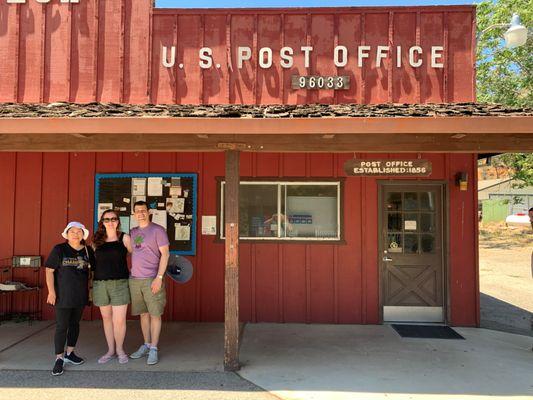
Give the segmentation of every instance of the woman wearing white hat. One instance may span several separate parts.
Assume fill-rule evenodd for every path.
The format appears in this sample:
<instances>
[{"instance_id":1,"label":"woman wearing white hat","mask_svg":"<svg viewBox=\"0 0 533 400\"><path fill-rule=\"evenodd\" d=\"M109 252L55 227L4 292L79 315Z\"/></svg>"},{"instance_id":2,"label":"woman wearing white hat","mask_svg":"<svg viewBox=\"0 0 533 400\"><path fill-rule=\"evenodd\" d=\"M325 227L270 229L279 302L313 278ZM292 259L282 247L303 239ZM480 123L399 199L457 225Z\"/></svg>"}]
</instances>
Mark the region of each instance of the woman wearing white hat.
<instances>
[{"instance_id":1,"label":"woman wearing white hat","mask_svg":"<svg viewBox=\"0 0 533 400\"><path fill-rule=\"evenodd\" d=\"M94 254L92 248L85 245L85 241L88 237L89 232L84 225L78 222L70 222L61 234L67 241L54 247L45 263L46 269L46 282L48 290L47 303L55 306L56 324L55 339L54 337L56 360L52 372L54 376L63 374L63 365L68 362L77 366L85 361L73 352L79 336L79 325L83 312L84 307L88 304L88 294L89 272L91 265L94 265ZM65 354L65 342L67 347Z\"/></svg>"}]
</instances>

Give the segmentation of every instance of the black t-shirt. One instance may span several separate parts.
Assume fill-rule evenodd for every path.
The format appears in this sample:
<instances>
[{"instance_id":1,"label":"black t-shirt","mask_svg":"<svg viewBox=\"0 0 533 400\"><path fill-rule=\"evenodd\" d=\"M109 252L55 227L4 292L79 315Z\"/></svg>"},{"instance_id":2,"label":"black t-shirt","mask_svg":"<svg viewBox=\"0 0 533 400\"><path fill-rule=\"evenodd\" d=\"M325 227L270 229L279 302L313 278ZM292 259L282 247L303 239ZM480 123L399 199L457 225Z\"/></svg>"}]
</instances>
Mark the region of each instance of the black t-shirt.
<instances>
[{"instance_id":1,"label":"black t-shirt","mask_svg":"<svg viewBox=\"0 0 533 400\"><path fill-rule=\"evenodd\" d=\"M82 307L88 304L89 261L91 265L95 265L94 252L90 247L85 247L79 250L74 249L67 243L62 243L54 247L45 263L45 266L54 270L54 283L56 294L56 302L55 306L61 308L67 308Z\"/></svg>"},{"instance_id":2,"label":"black t-shirt","mask_svg":"<svg viewBox=\"0 0 533 400\"><path fill-rule=\"evenodd\" d=\"M94 280L110 280L129 279L129 272L127 264L127 257L128 251L123 242L123 238L124 234L122 233L117 241L110 242L106 242L96 248L95 253L96 264L94 266Z\"/></svg>"}]
</instances>

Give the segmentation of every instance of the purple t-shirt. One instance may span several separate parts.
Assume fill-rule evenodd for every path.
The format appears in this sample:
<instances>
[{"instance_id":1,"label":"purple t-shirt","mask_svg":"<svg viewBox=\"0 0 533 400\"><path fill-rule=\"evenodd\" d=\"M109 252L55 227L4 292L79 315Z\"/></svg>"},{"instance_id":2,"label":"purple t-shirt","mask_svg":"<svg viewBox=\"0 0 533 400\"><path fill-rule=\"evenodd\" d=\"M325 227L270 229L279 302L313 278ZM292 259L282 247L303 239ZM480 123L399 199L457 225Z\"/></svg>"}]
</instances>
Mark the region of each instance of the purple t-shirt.
<instances>
[{"instance_id":1,"label":"purple t-shirt","mask_svg":"<svg viewBox=\"0 0 533 400\"><path fill-rule=\"evenodd\" d=\"M133 228L130 232L133 250L132 259L131 278L156 278L159 267L159 263L161 255L159 248L163 246L169 245L168 237L164 228L154 223L150 223L147 227L143 228L137 227Z\"/></svg>"}]
</instances>

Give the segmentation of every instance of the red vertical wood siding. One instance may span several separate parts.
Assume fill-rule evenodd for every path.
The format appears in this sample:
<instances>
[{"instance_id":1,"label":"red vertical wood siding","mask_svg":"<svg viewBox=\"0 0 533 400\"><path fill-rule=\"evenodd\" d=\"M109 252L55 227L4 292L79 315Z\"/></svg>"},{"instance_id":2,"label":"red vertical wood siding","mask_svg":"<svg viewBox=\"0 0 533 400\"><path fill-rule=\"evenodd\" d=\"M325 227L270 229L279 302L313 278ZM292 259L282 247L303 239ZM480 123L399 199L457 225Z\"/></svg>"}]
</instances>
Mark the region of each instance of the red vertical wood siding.
<instances>
[{"instance_id":1,"label":"red vertical wood siding","mask_svg":"<svg viewBox=\"0 0 533 400\"><path fill-rule=\"evenodd\" d=\"M151 0L87 0L74 5L52 4L0 5L0 101L38 102L71 101L78 102L107 101L133 103L177 103L184 104L231 103L264 104L424 102L474 101L473 6L434 7L242 10L152 10ZM217 178L224 175L223 153L139 153L4 153L0 159L0 196L6 217L0 247L0 258L33 253L46 257L53 244L62 240L59 234L66 221L74 219L93 227L94 173L127 172L198 172L198 219L197 256L191 257L196 273L188 284L179 286L168 281L169 305L164 316L166 320L215 321L223 320L223 244L212 236L201 236L201 215L219 215ZM353 323L379 323L377 231L377 180L351 177L345 179L342 210L345 244L242 243L240 253L240 297L241 319L247 321ZM449 190L450 249L448 283L453 325L475 325L478 317L477 271L475 227L476 197L472 187L467 193L458 191L453 180L457 171L467 171L474 180L475 155L421 154L433 162L432 179L447 181ZM313 178L344 176L342 165L351 154L299 154L247 153L241 155L241 177L292 177ZM337 92L293 90L290 83L294 74L350 75L351 89ZM419 44L424 50L422 68L408 66L408 47ZM177 46L175 67L166 69L161 62L162 46ZM348 47L348 65L336 68L332 53L336 44ZM430 48L444 45L443 69L431 68ZM199 48L211 47L214 67L203 70L199 66ZM281 69L279 51L284 46L293 47L293 67ZM273 63L271 68L260 68L258 56L260 48L271 47ZM237 68L237 47L246 46L252 50L252 58ZM361 45L373 46L362 68L357 67L357 49ZM388 55L376 69L376 45L390 46ZM356 154L357 158L392 157L415 157L419 154ZM306 70L301 46L312 45L311 67ZM402 46L402 68L396 68L396 46ZM85 312L85 318L99 318L97 308ZM53 316L50 308L43 307L45 319Z\"/></svg>"},{"instance_id":2,"label":"red vertical wood siding","mask_svg":"<svg viewBox=\"0 0 533 400\"><path fill-rule=\"evenodd\" d=\"M221 321L223 317L224 244L214 237L201 235L201 215L218 215L218 196L217 179L224 175L224 157L222 153L20 153L7 153L0 160L0 177L6 185L0 185L6 217L5 234L0 242L0 257L6 258L14 255L39 254L45 259L54 244L62 241L60 234L67 220L79 220L93 230L94 173L169 172L198 173L198 224L197 255L189 257L195 268L194 278L185 285L177 285L168 280L168 306L165 313L165 320L196 321ZM377 243L378 193L376 179L348 177L344 181L342 203L343 222L345 244L242 243L240 255L241 320L245 321L266 322L379 323ZM433 163L432 180L448 181L449 195L449 265L448 288L451 306L452 325L476 325L477 292L475 223L476 198L472 186L467 193L459 191L454 184L456 172L467 171L472 178L475 173L475 155L419 154ZM304 154L246 153L242 156L241 175L247 177L275 178L287 176L306 179L344 176L343 163L354 155L340 154ZM418 153L408 154L378 154L371 157L394 158L418 158ZM98 310L94 308L85 312L85 318L99 318ZM43 303L43 318L52 318L52 309ZM369 158L364 154L356 154L356 158Z\"/></svg>"},{"instance_id":3,"label":"red vertical wood siding","mask_svg":"<svg viewBox=\"0 0 533 400\"><path fill-rule=\"evenodd\" d=\"M86 102L93 101L137 103L204 103L287 104L348 102L369 103L398 102L414 103L423 102L469 101L474 99L474 8L470 6L438 7L344 8L297 10L284 9L262 10L214 10L152 9L151 0L88 0L69 5L52 2L46 6L33 1L23 5L0 4L0 50L1 64L0 101L39 102L69 101ZM292 90L291 75L334 75L343 73L351 76L351 88L345 91L319 90ZM408 62L408 48L419 44L424 50L422 68L412 68ZM295 60L291 69L280 67L279 50L284 46L293 47ZM161 61L162 47L176 46L176 62L173 68L164 67ZM334 64L334 49L337 44L348 47L348 65L338 68ZM199 65L199 49L207 46L213 50L213 68L201 69ZM444 46L444 68L431 68L431 46ZM264 47L272 48L272 68L260 68L258 58L259 50ZM371 45L372 49L362 68L357 66L357 49L358 45ZM239 69L237 63L238 46L248 46L253 56ZM376 49L378 45L391 46L380 67L376 69ZM312 45L310 68L306 69L301 46ZM396 67L396 46L402 46L402 68Z\"/></svg>"}]
</instances>

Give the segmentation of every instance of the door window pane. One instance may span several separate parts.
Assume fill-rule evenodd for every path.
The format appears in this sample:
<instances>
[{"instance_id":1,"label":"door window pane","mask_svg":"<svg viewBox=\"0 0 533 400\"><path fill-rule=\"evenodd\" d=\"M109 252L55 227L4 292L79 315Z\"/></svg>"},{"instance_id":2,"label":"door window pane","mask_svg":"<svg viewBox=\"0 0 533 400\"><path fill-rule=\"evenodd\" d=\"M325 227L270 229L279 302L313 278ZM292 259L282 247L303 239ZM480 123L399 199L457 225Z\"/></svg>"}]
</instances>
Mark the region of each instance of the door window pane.
<instances>
[{"instance_id":1,"label":"door window pane","mask_svg":"<svg viewBox=\"0 0 533 400\"><path fill-rule=\"evenodd\" d=\"M418 231L419 227L418 214L409 213L405 213L407 214L404 214L404 230L406 233L409 232L414 232Z\"/></svg>"},{"instance_id":2,"label":"door window pane","mask_svg":"<svg viewBox=\"0 0 533 400\"><path fill-rule=\"evenodd\" d=\"M418 201L418 193L416 192L405 192L404 195L404 210L418 210L419 206Z\"/></svg>"},{"instance_id":3,"label":"door window pane","mask_svg":"<svg viewBox=\"0 0 533 400\"><path fill-rule=\"evenodd\" d=\"M391 231L401 232L402 230L402 214L400 213L388 213L388 230Z\"/></svg>"},{"instance_id":4,"label":"door window pane","mask_svg":"<svg viewBox=\"0 0 533 400\"><path fill-rule=\"evenodd\" d=\"M389 234L388 237L388 251L390 252L401 253L402 251L402 235L400 234Z\"/></svg>"},{"instance_id":5,"label":"door window pane","mask_svg":"<svg viewBox=\"0 0 533 400\"><path fill-rule=\"evenodd\" d=\"M405 234L404 237L404 253L407 254L414 254L418 252L418 235L414 234Z\"/></svg>"},{"instance_id":6,"label":"door window pane","mask_svg":"<svg viewBox=\"0 0 533 400\"><path fill-rule=\"evenodd\" d=\"M435 249L435 238L433 235L425 234L421 236L421 251L424 253L434 253Z\"/></svg>"},{"instance_id":7,"label":"door window pane","mask_svg":"<svg viewBox=\"0 0 533 400\"><path fill-rule=\"evenodd\" d=\"M434 216L435 215L431 214L421 213L420 218L421 223L420 230L422 232L435 232L435 227Z\"/></svg>"},{"instance_id":8,"label":"door window pane","mask_svg":"<svg viewBox=\"0 0 533 400\"><path fill-rule=\"evenodd\" d=\"M423 210L435 210L435 197L434 192L421 192L420 195L420 209Z\"/></svg>"},{"instance_id":9,"label":"door window pane","mask_svg":"<svg viewBox=\"0 0 533 400\"><path fill-rule=\"evenodd\" d=\"M286 207L286 218L282 214L282 233L289 237L322 238L334 238L338 237L338 185L296 185L286 184L286 198L284 206Z\"/></svg>"},{"instance_id":10,"label":"door window pane","mask_svg":"<svg viewBox=\"0 0 533 400\"><path fill-rule=\"evenodd\" d=\"M387 192L386 206L387 210L391 211L394 210L401 210L402 208L402 194L398 192L389 192L388 194Z\"/></svg>"}]
</instances>

